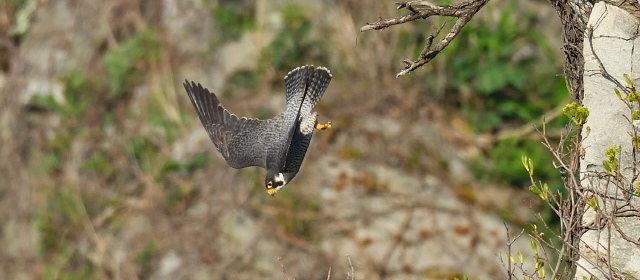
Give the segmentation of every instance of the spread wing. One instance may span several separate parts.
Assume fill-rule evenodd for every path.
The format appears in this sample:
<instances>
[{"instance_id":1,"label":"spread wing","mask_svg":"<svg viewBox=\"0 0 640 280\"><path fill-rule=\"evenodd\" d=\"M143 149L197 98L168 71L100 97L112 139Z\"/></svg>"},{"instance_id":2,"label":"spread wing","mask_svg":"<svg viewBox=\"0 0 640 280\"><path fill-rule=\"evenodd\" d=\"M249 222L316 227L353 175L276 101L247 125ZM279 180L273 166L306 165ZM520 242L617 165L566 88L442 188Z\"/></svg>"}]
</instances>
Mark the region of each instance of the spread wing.
<instances>
[{"instance_id":1,"label":"spread wing","mask_svg":"<svg viewBox=\"0 0 640 280\"><path fill-rule=\"evenodd\" d=\"M215 95L198 83L185 81L183 84L201 122L216 148L222 155L230 166L234 168L241 168L251 166L257 166L266 168L267 148L267 136L275 125L275 119L263 120L243 117L239 118L234 114L224 108Z\"/></svg>"}]
</instances>

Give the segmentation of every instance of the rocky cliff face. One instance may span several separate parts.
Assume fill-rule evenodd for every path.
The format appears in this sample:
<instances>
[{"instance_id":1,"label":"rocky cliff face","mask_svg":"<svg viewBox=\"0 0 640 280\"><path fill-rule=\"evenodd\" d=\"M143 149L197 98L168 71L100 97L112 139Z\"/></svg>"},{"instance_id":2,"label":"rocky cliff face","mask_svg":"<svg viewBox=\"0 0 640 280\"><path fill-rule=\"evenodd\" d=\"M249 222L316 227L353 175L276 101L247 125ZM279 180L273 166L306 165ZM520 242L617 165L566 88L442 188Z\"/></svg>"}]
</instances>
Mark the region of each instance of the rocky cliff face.
<instances>
[{"instance_id":1,"label":"rocky cliff face","mask_svg":"<svg viewBox=\"0 0 640 280\"><path fill-rule=\"evenodd\" d=\"M639 44L638 36L639 20L621 8L601 2L595 5L589 20L589 27L593 29L593 39L585 38L584 56L585 60L584 84L585 88L583 103L590 111L583 133L585 137L582 144L586 152L581 162L581 181L584 186L614 199L600 197L601 209L599 214L592 209L587 210L584 217L584 224L593 223L599 215L606 216L611 215L618 216L617 211L625 211L622 205L628 204L633 209L637 208L639 203L637 197L632 196L628 201L623 190L635 184L637 162L632 139L637 121L630 122L630 109L615 94L615 90L619 86L613 81L624 81L623 76L627 75L637 81L640 58L634 51L635 45ZM615 226L610 225L600 230L589 230L581 238L580 248L581 258L577 271L576 280L593 275L600 278L606 277L600 270L605 267L611 274L624 279L638 279L640 275L640 265L637 260L640 253L638 246L624 239L635 241L639 238L640 226L637 217L615 217ZM596 176L605 172L606 150L616 146L620 149L617 156L620 167L620 183L611 183L607 176Z\"/></svg>"},{"instance_id":2,"label":"rocky cliff face","mask_svg":"<svg viewBox=\"0 0 640 280\"><path fill-rule=\"evenodd\" d=\"M448 128L446 111L424 101L424 96L409 84L392 80L393 57L382 44L392 34L373 35L355 44L357 26L365 14L370 15L384 6L373 4L362 11L351 0L340 4L311 1L257 1L256 5L243 4L230 16L215 9L228 1L212 4L202 1L51 1L39 2L30 17L28 32L16 37L8 59L10 67L0 74L0 132L1 146L0 215L2 226L0 274L16 279L68 276L104 278L210 279L212 274L224 279L249 279L270 278L325 279L329 270L338 279L355 270L355 279L448 279L465 274L482 279L499 279L504 275L500 256L504 256L505 230L498 211L519 208L528 196L506 189L479 185L464 165L464 155L473 149L466 134ZM270 116L282 108L281 77L287 66L285 59L263 60L266 56L290 58L297 64L329 64L335 78L318 110L322 119L333 119L334 129L316 135L300 176L277 197L268 197L261 186L263 173L253 168L239 171L228 168L214 150L191 109L179 83L186 78L198 81L217 92L227 107L241 115ZM241 22L247 14L254 18L248 30L224 28L224 20ZM305 50L286 53L289 42L298 42ZM528 215L515 211L516 220ZM528 251L518 243L514 251Z\"/></svg>"}]
</instances>

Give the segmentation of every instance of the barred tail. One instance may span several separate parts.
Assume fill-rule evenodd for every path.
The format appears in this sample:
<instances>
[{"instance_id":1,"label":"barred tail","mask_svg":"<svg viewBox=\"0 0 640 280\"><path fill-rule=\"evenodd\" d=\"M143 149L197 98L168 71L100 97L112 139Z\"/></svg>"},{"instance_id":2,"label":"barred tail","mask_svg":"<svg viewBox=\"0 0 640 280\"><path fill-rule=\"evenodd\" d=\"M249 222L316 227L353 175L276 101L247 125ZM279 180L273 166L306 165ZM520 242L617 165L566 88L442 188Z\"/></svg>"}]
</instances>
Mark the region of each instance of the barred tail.
<instances>
[{"instance_id":1,"label":"barred tail","mask_svg":"<svg viewBox=\"0 0 640 280\"><path fill-rule=\"evenodd\" d=\"M317 67L310 65L305 65L291 70L285 77L285 94L287 107L292 106L299 108L302 114L309 114L317 102L321 99L331 80L332 76L329 70L324 67Z\"/></svg>"}]
</instances>

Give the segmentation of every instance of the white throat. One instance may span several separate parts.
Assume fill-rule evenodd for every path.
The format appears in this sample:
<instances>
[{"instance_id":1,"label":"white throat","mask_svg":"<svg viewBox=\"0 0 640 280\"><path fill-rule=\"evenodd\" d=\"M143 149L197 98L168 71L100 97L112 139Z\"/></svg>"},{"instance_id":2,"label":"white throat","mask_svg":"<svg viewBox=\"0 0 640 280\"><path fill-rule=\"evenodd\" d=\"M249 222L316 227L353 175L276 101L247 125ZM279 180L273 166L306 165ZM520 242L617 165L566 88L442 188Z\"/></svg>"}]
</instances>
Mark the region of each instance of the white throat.
<instances>
[{"instance_id":1,"label":"white throat","mask_svg":"<svg viewBox=\"0 0 640 280\"><path fill-rule=\"evenodd\" d=\"M277 184L280 185L276 187L276 191L280 189L286 185L286 181L284 177L283 173L278 173L274 178L275 182L282 182L282 184Z\"/></svg>"}]
</instances>

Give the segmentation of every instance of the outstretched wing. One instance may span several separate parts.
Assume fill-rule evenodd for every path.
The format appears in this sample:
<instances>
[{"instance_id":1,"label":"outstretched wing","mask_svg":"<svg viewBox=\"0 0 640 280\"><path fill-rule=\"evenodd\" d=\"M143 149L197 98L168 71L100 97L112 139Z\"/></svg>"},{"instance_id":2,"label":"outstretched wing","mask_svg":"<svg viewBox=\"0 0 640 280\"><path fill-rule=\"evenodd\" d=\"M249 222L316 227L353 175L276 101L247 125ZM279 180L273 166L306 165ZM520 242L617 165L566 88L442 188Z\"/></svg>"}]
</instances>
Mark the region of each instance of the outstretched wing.
<instances>
[{"instance_id":1,"label":"outstretched wing","mask_svg":"<svg viewBox=\"0 0 640 280\"><path fill-rule=\"evenodd\" d=\"M220 152L230 166L234 168L241 168L251 166L257 166L266 168L267 148L266 137L275 121L274 119L264 120L243 117L239 118L234 114L224 108L215 95L198 83L185 81L183 84L201 122L218 151Z\"/></svg>"},{"instance_id":2,"label":"outstretched wing","mask_svg":"<svg viewBox=\"0 0 640 280\"><path fill-rule=\"evenodd\" d=\"M285 92L287 111L292 112L289 110L298 110L298 115L305 115L310 113L315 105L323 95L331 80L332 76L329 70L324 67L316 67L312 65L305 65L291 70L285 77Z\"/></svg>"}]
</instances>

